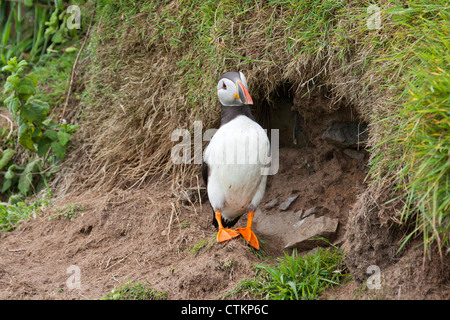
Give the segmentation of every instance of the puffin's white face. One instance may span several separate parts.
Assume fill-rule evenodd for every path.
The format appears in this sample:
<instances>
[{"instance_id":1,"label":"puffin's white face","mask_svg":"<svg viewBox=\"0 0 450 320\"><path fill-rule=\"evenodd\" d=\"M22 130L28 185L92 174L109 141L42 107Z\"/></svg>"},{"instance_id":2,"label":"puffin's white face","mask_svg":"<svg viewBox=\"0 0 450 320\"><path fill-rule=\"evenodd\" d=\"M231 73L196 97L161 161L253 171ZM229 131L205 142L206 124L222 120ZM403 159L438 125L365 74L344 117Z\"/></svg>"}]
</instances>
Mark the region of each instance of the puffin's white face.
<instances>
[{"instance_id":1,"label":"puffin's white face","mask_svg":"<svg viewBox=\"0 0 450 320\"><path fill-rule=\"evenodd\" d=\"M222 105L227 106L240 106L254 104L248 90L246 78L242 72L230 72L225 74L223 78L218 81L217 88L218 96L220 101Z\"/></svg>"}]
</instances>

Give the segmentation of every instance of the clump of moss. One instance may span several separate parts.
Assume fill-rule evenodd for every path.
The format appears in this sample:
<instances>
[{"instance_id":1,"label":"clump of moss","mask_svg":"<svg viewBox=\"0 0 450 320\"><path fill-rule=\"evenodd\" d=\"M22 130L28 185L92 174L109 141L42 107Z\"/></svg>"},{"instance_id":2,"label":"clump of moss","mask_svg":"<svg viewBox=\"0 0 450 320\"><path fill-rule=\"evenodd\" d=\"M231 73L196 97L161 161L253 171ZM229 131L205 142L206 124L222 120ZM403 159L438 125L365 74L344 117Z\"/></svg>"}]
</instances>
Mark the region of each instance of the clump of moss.
<instances>
[{"instance_id":1,"label":"clump of moss","mask_svg":"<svg viewBox=\"0 0 450 320\"><path fill-rule=\"evenodd\" d=\"M147 284L142 283L135 280L132 280L115 288L110 292L105 295L101 300L167 300L167 292L160 292L156 289L152 288Z\"/></svg>"}]
</instances>

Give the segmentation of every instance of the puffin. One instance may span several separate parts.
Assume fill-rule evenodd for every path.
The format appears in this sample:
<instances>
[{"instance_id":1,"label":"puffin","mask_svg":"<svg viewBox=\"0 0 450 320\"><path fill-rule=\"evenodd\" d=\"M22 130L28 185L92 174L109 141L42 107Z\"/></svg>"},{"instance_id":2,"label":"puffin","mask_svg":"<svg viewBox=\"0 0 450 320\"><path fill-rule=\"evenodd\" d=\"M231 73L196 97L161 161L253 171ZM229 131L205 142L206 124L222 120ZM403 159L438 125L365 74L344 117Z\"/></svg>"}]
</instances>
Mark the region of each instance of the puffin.
<instances>
[{"instance_id":1,"label":"puffin","mask_svg":"<svg viewBox=\"0 0 450 320\"><path fill-rule=\"evenodd\" d=\"M202 165L202 177L206 186L208 198L213 211L213 225L218 229L217 242L224 242L242 235L248 245L259 250L259 242L252 229L252 223L255 211L262 199L266 190L267 174L266 165L263 160L270 153L270 143L266 132L255 120L249 107L254 104L248 90L247 81L242 72L231 71L220 75L217 86L217 93L221 106L221 120L220 127L213 136L205 150ZM248 215L247 224L244 228L231 229L246 212Z\"/></svg>"}]
</instances>

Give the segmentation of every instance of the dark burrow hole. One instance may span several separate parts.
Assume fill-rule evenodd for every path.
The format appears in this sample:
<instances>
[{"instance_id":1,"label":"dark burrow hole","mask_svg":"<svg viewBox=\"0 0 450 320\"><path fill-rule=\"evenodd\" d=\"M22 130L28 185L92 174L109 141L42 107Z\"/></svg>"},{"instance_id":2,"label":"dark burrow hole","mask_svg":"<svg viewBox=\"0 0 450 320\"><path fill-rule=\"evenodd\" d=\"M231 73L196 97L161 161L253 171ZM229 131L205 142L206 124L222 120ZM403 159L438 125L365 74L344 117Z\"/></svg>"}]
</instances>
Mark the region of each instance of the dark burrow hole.
<instances>
[{"instance_id":1,"label":"dark burrow hole","mask_svg":"<svg viewBox=\"0 0 450 320\"><path fill-rule=\"evenodd\" d=\"M93 227L89 225L89 226L81 228L80 231L80 233L87 235L89 235L91 232L93 228Z\"/></svg>"},{"instance_id":2,"label":"dark burrow hole","mask_svg":"<svg viewBox=\"0 0 450 320\"><path fill-rule=\"evenodd\" d=\"M277 174L269 176L265 196L259 207L260 214L255 216L255 228L263 237L272 238L271 243L276 243L278 248L289 249L309 250L326 242L309 240L314 237L322 237L333 243L342 243L348 215L359 194L366 188L364 179L368 171L366 165L369 157L365 148L368 135L367 125L359 118L357 108L342 100L336 103L325 86L317 87L309 92L300 90L294 92L292 84L285 84L277 89L270 97L270 101L266 100L254 103L259 109L254 111L256 120L267 130L271 140L271 129L279 129L279 168Z\"/></svg>"}]
</instances>

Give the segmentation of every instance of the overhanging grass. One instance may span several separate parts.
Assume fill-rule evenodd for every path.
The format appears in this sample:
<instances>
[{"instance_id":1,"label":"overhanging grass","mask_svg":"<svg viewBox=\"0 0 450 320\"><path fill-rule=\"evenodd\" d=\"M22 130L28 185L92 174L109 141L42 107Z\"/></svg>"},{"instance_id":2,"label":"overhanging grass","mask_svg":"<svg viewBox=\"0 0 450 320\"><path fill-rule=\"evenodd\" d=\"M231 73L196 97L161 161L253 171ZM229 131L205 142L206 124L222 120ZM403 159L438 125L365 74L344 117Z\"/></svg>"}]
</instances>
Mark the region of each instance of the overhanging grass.
<instances>
[{"instance_id":1,"label":"overhanging grass","mask_svg":"<svg viewBox=\"0 0 450 320\"><path fill-rule=\"evenodd\" d=\"M411 80L406 87L411 97L404 103L404 107L400 112L401 121L397 131L406 133L397 136L398 141L405 149L404 155L401 159L403 166L400 172L401 186L407 190L407 198L401 218L406 222L413 215L416 220L416 228L412 234L421 231L424 238L424 248L426 252L431 243L437 242L439 250L444 246L449 247L450 213L450 121L450 38L447 30L440 28L430 21L430 26L435 25L433 35L425 34L421 44L415 54L420 60L411 71ZM450 21L450 15L447 11L446 21Z\"/></svg>"},{"instance_id":2,"label":"overhanging grass","mask_svg":"<svg viewBox=\"0 0 450 320\"><path fill-rule=\"evenodd\" d=\"M373 149L372 177L381 171L392 175L398 189L402 190L403 209L399 218L403 222L415 221L414 231L405 236L401 249L413 235L423 234L424 253L436 242L442 256L442 247L449 247L450 213L449 179L450 169L450 42L449 30L450 12L448 3L438 3L430 4L418 2L409 8L395 8L390 10L395 14L395 23L404 27L405 32L404 36L411 39L406 50L395 49L399 52L394 58L397 64L408 69L402 72L402 77L397 81L399 89L394 102L400 105L396 108L391 107L395 112L390 111L377 119L386 130L381 140Z\"/></svg>"}]
</instances>

